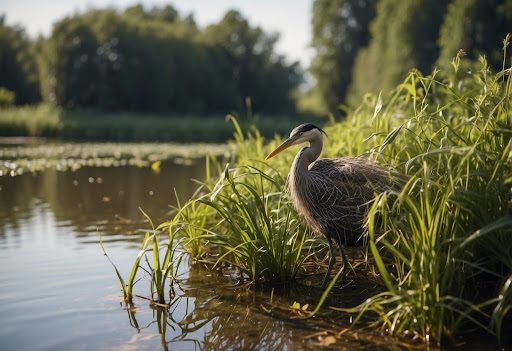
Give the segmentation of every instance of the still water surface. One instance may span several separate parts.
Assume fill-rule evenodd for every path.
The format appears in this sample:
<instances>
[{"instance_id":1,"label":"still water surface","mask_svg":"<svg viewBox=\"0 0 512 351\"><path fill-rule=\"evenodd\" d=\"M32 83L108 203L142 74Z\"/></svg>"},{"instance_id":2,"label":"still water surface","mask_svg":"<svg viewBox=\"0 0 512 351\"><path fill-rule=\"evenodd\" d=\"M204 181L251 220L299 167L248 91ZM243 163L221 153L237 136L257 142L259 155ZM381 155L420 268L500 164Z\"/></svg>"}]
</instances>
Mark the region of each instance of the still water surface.
<instances>
[{"instance_id":1,"label":"still water surface","mask_svg":"<svg viewBox=\"0 0 512 351\"><path fill-rule=\"evenodd\" d=\"M269 316L260 306L269 300L270 292L236 287L218 272L210 272L196 265L185 264L175 299L169 311L152 310L144 299L135 298L135 310L126 309L122 303L120 288L112 267L103 255L98 243L101 234L109 254L123 275L127 276L145 231L149 226L140 211L140 206L157 224L169 218L175 190L181 199L186 199L198 186L190 180L204 178L204 162L198 161L185 165L166 161L158 174L149 167L84 167L74 171L61 172L51 169L34 174L28 173L14 177L0 177L0 350L245 350L315 350L320 348L317 335L323 335L314 324ZM409 346L386 339L356 335L323 347L323 349L406 350ZM318 293L312 295L297 288L275 293L274 301L288 305L296 299L314 304L318 298ZM149 280L144 277L135 293L148 294L143 287Z\"/></svg>"},{"instance_id":2,"label":"still water surface","mask_svg":"<svg viewBox=\"0 0 512 351\"><path fill-rule=\"evenodd\" d=\"M120 289L113 270L102 253L98 242L101 234L109 254L123 274L127 275L139 247L142 236L149 226L140 212L139 206L157 223L169 218L169 212L174 201L174 187L182 200L190 196L197 186L191 179L202 179L204 175L203 161L198 161L190 165L177 165L172 162L165 162L157 174L148 167L84 167L74 172L50 170L13 177L0 177L0 344L2 350L150 350L171 348L181 350L222 349L315 349L314 344L301 343L303 336L313 331L268 316L259 307L258 296L248 290L234 287L218 274L194 266L182 277L177 299L169 312L152 310L144 299L135 299L136 309L130 312L121 303ZM138 293L147 294L146 288Z\"/></svg>"}]
</instances>

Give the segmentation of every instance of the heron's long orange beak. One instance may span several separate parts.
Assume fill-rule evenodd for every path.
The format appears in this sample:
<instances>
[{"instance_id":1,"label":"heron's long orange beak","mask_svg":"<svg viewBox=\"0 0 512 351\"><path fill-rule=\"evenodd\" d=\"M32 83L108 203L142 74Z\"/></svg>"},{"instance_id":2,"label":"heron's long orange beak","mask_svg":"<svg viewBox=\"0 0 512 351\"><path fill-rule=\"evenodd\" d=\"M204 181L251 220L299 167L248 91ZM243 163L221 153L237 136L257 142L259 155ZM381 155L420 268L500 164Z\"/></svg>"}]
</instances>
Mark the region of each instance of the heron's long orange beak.
<instances>
[{"instance_id":1,"label":"heron's long orange beak","mask_svg":"<svg viewBox=\"0 0 512 351\"><path fill-rule=\"evenodd\" d=\"M295 141L291 138L288 138L280 145L267 156L266 159L267 160L278 154L293 145L294 145L293 141Z\"/></svg>"}]
</instances>

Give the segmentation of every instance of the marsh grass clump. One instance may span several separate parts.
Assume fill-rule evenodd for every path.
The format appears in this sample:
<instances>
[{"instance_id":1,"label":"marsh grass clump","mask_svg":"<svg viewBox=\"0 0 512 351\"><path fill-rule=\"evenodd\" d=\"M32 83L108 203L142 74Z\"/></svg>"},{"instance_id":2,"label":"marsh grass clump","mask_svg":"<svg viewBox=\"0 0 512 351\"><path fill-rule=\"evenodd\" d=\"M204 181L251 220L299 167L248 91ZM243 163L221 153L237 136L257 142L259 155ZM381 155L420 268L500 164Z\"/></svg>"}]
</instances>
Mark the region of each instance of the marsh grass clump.
<instances>
[{"instance_id":1,"label":"marsh grass clump","mask_svg":"<svg viewBox=\"0 0 512 351\"><path fill-rule=\"evenodd\" d=\"M459 73L446 78L436 71L426 78L414 70L387 100L377 99L364 105L346 122L326 130L349 134L357 125L356 144L365 146L372 157L394 165L410 177L407 184L394 202L388 204L385 193L377 199L368 214L369 246L386 290L354 308L340 310L357 313L359 317L373 313L378 316L374 322L392 334L410 334L439 343L444 337L458 333L470 323L485 331L501 336L505 320L511 317L512 245L512 221L510 200L511 178L511 156L512 81L510 67L494 75L490 71L484 58L480 58L479 70L462 74L461 60L455 60L453 68ZM341 150L358 147L341 145ZM379 226L375 225L377 217L383 223Z\"/></svg>"},{"instance_id":2,"label":"marsh grass clump","mask_svg":"<svg viewBox=\"0 0 512 351\"><path fill-rule=\"evenodd\" d=\"M240 268L253 280L261 280L269 282L286 282L295 278L303 262L307 258L311 240L307 238L300 221L297 217L283 193L284 180L278 176L273 177L260 169L253 166L231 169L226 168L224 175L215 186L211 195L200 200L204 205L213 208L221 219L219 230L212 239L212 243L222 249L217 262L224 260L230 260L233 265Z\"/></svg>"},{"instance_id":3,"label":"marsh grass clump","mask_svg":"<svg viewBox=\"0 0 512 351\"><path fill-rule=\"evenodd\" d=\"M232 169L227 164L217 181L212 184L204 183L199 193L184 205L179 208L173 220L162 225L175 228L186 250L197 260L208 263L214 267L227 264L239 270L242 278L247 278L253 281L270 283L287 282L295 278L304 261L313 250L313 240L309 238L302 222L298 217L283 191L285 181L278 173L267 166L260 168L253 166L239 166Z\"/></svg>"},{"instance_id":4,"label":"marsh grass clump","mask_svg":"<svg viewBox=\"0 0 512 351\"><path fill-rule=\"evenodd\" d=\"M141 279L136 277L139 269L144 271L150 277L149 292L149 297L142 297L151 301L151 304L157 307L167 307L165 296L166 288L169 288L169 299L173 298L173 285L177 277L184 253L179 250L179 243L175 237L175 233L170 231L167 239L161 239L159 234L161 234L154 226L149 216L141 209L141 211L151 225L152 229L152 234L146 232L141 247L134 260L127 280L126 281L114 263L108 255L101 239L100 244L103 253L107 258L113 267L120 283L123 294L124 301L129 305L133 305L134 290L135 284ZM152 260L147 256L151 252ZM145 261L146 266L142 265Z\"/></svg>"}]
</instances>

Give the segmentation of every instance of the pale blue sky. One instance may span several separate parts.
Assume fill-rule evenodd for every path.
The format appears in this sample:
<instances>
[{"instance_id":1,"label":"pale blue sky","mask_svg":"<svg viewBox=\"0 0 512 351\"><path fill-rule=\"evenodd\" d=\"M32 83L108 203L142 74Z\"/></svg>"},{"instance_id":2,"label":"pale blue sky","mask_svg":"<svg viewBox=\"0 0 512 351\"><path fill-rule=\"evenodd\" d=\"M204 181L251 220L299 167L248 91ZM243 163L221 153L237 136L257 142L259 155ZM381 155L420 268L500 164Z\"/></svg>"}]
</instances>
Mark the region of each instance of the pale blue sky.
<instances>
[{"instance_id":1,"label":"pale blue sky","mask_svg":"<svg viewBox=\"0 0 512 351\"><path fill-rule=\"evenodd\" d=\"M77 11L82 11L88 8L112 6L123 8L136 3L142 3L147 7L169 3L176 7L182 14L194 13L197 23L202 27L213 22L218 21L227 10L233 8L240 10L252 25L258 25L268 32L280 32L280 39L277 46L277 51L287 56L289 61L299 60L305 69L311 61L312 51L309 47L311 39L311 12L312 0L178 0L174 1L152 0L134 0L55 0L51 1L33 0L0 0L0 13L6 14L8 24L21 24L32 37L40 33L46 35L51 31L52 23L65 16Z\"/></svg>"}]
</instances>

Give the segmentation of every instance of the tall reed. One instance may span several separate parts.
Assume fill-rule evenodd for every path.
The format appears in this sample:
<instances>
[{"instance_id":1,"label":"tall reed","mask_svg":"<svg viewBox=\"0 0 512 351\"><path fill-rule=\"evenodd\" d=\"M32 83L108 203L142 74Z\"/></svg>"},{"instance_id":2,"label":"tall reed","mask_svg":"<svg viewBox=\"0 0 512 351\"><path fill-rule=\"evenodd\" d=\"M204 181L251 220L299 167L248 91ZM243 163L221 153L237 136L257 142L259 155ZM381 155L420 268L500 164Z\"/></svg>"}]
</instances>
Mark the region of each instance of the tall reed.
<instances>
[{"instance_id":1,"label":"tall reed","mask_svg":"<svg viewBox=\"0 0 512 351\"><path fill-rule=\"evenodd\" d=\"M364 117L370 115L372 103L362 107L351 121L359 126L360 140L368 146L370 156L391 163L410 176L410 180L394 202L389 206L384 194L375 202L368 215L370 249L387 290L371 298L355 308L340 310L358 313L359 317L370 312L378 316L375 322L388 332L397 334L410 333L440 343L444 336L459 332L468 322L500 337L504 319L510 316L512 293L511 285L512 277L512 221L510 200L511 176L511 91L512 81L510 68L495 74L491 73L484 58L479 61L480 68L476 72L461 74L463 62L458 57L454 62L455 75L442 77L437 70L427 78L414 70L388 100L374 99L372 117L363 121ZM350 122L326 130L340 130ZM508 36L504 43L504 55L508 44ZM376 226L376 218L380 218L382 225Z\"/></svg>"},{"instance_id":2,"label":"tall reed","mask_svg":"<svg viewBox=\"0 0 512 351\"><path fill-rule=\"evenodd\" d=\"M169 235L167 240L160 239L158 230L154 227L153 223L148 215L141 209L142 213L151 225L153 234L146 232L142 243L142 247L139 251L134 261L129 275L126 281L114 263L108 255L100 236L100 244L102 251L113 267L120 283L124 299L127 304L133 304L134 290L135 285L140 278L136 279L139 269L143 270L151 277L151 281L149 285L149 299L154 305L164 307L166 306L165 295L165 288L169 286L169 298L171 298L173 285L177 276L179 268L183 258L183 253L178 250L179 243L175 236L175 232L169 231ZM151 263L148 257L148 252L152 253L153 262ZM164 249L163 259L161 259L161 252ZM147 267L142 266L145 259Z\"/></svg>"}]
</instances>

